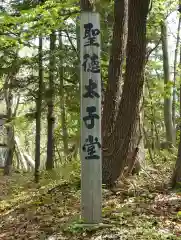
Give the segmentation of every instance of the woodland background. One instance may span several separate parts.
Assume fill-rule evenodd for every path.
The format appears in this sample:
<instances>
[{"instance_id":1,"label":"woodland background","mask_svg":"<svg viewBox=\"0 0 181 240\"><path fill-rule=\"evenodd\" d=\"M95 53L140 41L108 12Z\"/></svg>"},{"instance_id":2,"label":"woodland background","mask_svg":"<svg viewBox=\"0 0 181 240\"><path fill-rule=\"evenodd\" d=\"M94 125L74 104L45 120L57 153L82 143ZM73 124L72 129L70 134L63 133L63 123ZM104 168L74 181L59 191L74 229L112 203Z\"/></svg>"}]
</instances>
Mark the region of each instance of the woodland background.
<instances>
[{"instance_id":1,"label":"woodland background","mask_svg":"<svg viewBox=\"0 0 181 240\"><path fill-rule=\"evenodd\" d=\"M150 0L85 1L78 2L74 0L60 1L13 0L1 2L0 9L0 134L1 191L1 230L0 239L37 239L48 239L55 234L54 239L115 239L180 239L180 221L181 199L180 195L181 161L180 120L181 113L180 72L181 57L180 48L181 7L177 1ZM101 65L102 99L103 183L107 186L103 191L103 212L104 222L111 225L102 229L83 229L75 225L79 221L80 181L80 160L79 156L80 134L80 47L79 13L87 9L100 11L101 23Z\"/></svg>"}]
</instances>

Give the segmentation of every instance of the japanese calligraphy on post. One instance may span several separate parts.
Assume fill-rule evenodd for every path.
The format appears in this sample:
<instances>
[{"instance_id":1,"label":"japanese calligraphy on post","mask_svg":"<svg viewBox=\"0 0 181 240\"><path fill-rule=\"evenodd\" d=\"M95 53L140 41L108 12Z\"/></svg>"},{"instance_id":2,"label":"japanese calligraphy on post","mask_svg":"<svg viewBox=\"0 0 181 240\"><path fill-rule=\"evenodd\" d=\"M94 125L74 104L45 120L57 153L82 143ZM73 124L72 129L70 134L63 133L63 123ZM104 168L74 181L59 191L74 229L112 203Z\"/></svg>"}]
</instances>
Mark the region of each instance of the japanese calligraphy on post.
<instances>
[{"instance_id":1,"label":"japanese calligraphy on post","mask_svg":"<svg viewBox=\"0 0 181 240\"><path fill-rule=\"evenodd\" d=\"M81 76L82 82L81 80L82 85L81 89L82 109L82 113L81 120L83 120L82 124L83 138L83 144L82 149L84 153L84 159L91 160L100 159L101 148L100 137L100 118L101 110L100 112L101 94L101 89L100 66L100 30L96 23L92 22L88 19L89 21L83 23L83 35L81 49L82 53L81 60Z\"/></svg>"},{"instance_id":2,"label":"japanese calligraphy on post","mask_svg":"<svg viewBox=\"0 0 181 240\"><path fill-rule=\"evenodd\" d=\"M81 45L80 53L81 51L81 154L82 176L81 184L82 186L82 215L85 221L93 223L94 222L100 222L101 216L101 198L102 176L101 137L101 90L100 55L100 25L99 14L94 12L83 12L81 15L80 27Z\"/></svg>"}]
</instances>

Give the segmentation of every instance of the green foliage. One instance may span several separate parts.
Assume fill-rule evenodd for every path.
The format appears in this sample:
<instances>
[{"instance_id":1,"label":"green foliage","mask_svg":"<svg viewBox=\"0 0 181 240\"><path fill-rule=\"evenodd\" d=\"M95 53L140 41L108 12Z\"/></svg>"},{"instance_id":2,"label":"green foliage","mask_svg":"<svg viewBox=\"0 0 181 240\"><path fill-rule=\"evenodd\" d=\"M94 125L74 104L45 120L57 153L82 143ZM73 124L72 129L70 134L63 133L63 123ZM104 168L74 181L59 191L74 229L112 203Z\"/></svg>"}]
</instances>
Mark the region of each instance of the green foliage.
<instances>
[{"instance_id":1,"label":"green foliage","mask_svg":"<svg viewBox=\"0 0 181 240\"><path fill-rule=\"evenodd\" d=\"M147 159L151 160L148 149L153 153L153 161L156 173L144 169L136 181L136 189L132 189L133 184L128 187L127 192L116 196L103 192L104 199L103 216L104 227L84 227L80 221L80 164L79 153L75 157L71 151L72 146L78 153L80 142L80 110L79 51L77 44L80 37L78 32L79 24L77 17L80 10L79 5L76 0L58 1L48 0L41 4L36 1L13 1L9 2L9 9L5 8L0 14L0 87L6 94L10 89L14 97L21 96L16 115L11 120L8 124L14 127L16 135L20 137L22 148L27 149L34 160L36 104L38 89L38 72L39 68L38 47L38 36L43 37L43 71L44 76L42 90L42 114L41 145L41 166L40 183L35 185L32 181L32 175L26 174L21 170L19 174L13 174L13 181L7 182L3 188L7 192L0 194L2 198L0 210L9 217L4 222L8 229L13 229L8 220L13 216L7 211L14 212L15 216L14 225L19 229L20 223L28 221L35 233L35 239L39 239L40 231L45 238L56 232L60 232L69 239L88 239L105 236L132 240L137 239L143 240L150 239L176 239L177 229L173 235L169 226L159 216L163 214L158 209L164 205L164 195L162 200L155 203L158 192L157 187L163 184L164 176L170 177L177 157L177 150L158 150L156 146L165 141L165 133L163 103L165 98L170 96L170 91L173 86L171 80L164 86L162 54L160 39L160 24L176 7L176 2L160 0L153 1L153 8L149 15L147 29L147 36L148 46L152 48L158 45L149 58L146 66L145 77L144 112L144 124ZM54 99L55 127L55 169L48 172L44 171L44 163L46 158L47 112L49 65L49 35L56 30L56 47L53 53L56 59ZM114 19L113 9L114 1L97 1L96 5L101 17L101 66L101 72L102 80L105 86L108 76L109 55L112 36L112 27ZM62 104L64 109L67 132L68 153L65 153L64 144L65 137L62 121ZM180 214L176 209L174 213L168 209L167 220L173 223L175 218L179 226ZM58 42L58 35L60 31L62 35L62 47ZM24 239L31 239L34 232L30 230L30 235L26 235ZM151 211L154 203L158 206L157 212ZM13 83L4 87L8 79L13 79ZM177 94L179 90L180 79L177 75ZM177 100L175 113L179 114L179 105ZM179 123L180 119L178 117L175 122ZM37 220L40 226L37 230ZM63 77L63 87L61 82ZM171 203L174 209L175 205Z\"/></svg>"}]
</instances>

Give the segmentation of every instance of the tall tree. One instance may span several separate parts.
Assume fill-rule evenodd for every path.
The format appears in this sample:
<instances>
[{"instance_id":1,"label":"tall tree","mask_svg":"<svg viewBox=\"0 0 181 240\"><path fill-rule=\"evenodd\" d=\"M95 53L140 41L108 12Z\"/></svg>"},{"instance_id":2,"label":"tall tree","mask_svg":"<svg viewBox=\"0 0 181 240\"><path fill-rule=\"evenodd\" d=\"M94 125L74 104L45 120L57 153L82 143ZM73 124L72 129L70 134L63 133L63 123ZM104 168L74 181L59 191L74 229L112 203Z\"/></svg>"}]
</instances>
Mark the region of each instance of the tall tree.
<instances>
[{"instance_id":1,"label":"tall tree","mask_svg":"<svg viewBox=\"0 0 181 240\"><path fill-rule=\"evenodd\" d=\"M107 140L113 129L115 122L117 112L120 101L121 89L121 85L123 65L125 57L125 51L127 36L127 32L128 10L128 0L119 0L114 2L114 24L113 29L112 46L110 56L108 72L108 79L106 91L104 100L104 104L102 122L102 126L103 142Z\"/></svg>"},{"instance_id":2,"label":"tall tree","mask_svg":"<svg viewBox=\"0 0 181 240\"><path fill-rule=\"evenodd\" d=\"M63 32L59 31L59 49L60 53L59 58L59 77L60 87L59 91L60 97L60 103L61 117L62 135L64 150L64 155L66 156L68 153L68 134L66 122L65 102L64 99L64 77L63 60L62 52L63 48L62 37L62 33Z\"/></svg>"},{"instance_id":3,"label":"tall tree","mask_svg":"<svg viewBox=\"0 0 181 240\"><path fill-rule=\"evenodd\" d=\"M10 67L8 66L5 67L7 67L8 73L5 78L4 89L4 96L6 104L7 123L6 127L7 131L7 142L8 148L6 162L5 161L4 175L8 175L11 173L11 169L13 161L14 152L15 148L14 129L14 125L12 121L13 115L14 115L13 110L13 84L16 80L16 76L19 70L18 51L18 49L15 50L11 48L10 47L9 51L11 58L12 56ZM5 60L5 65L6 65L6 61Z\"/></svg>"},{"instance_id":4,"label":"tall tree","mask_svg":"<svg viewBox=\"0 0 181 240\"><path fill-rule=\"evenodd\" d=\"M174 142L175 144L176 136L176 96L177 88L176 84L177 74L178 58L179 51L180 37L181 18L181 14L179 14L179 19L177 31L177 35L175 51L174 62L174 69L173 86L173 93L172 110L172 118L173 124L174 138Z\"/></svg>"},{"instance_id":5,"label":"tall tree","mask_svg":"<svg viewBox=\"0 0 181 240\"><path fill-rule=\"evenodd\" d=\"M173 142L173 133L172 114L172 102L171 95L172 97L171 90L171 86L169 85L170 79L170 67L169 63L168 46L168 38L167 27L166 22L162 22L161 25L161 36L162 42L163 60L164 79L165 92L164 103L164 119L166 131L166 140L168 144L168 148Z\"/></svg>"},{"instance_id":6,"label":"tall tree","mask_svg":"<svg viewBox=\"0 0 181 240\"><path fill-rule=\"evenodd\" d=\"M7 119L8 123L6 128L7 130L7 143L8 149L7 156L4 169L4 175L8 175L11 173L11 169L13 161L14 149L15 149L14 134L14 127L12 124L12 114L13 98L12 89L11 89L13 78L13 74L9 73L6 79L5 86L5 97L7 113Z\"/></svg>"},{"instance_id":7,"label":"tall tree","mask_svg":"<svg viewBox=\"0 0 181 240\"><path fill-rule=\"evenodd\" d=\"M114 131L104 146L103 153L103 183L108 185L112 185L118 178L122 172L123 172L132 136L134 132L134 128L136 127L136 117L138 116L139 108L139 104L142 93L144 81L144 72L146 49L146 27L147 17L149 6L149 0L132 0L129 4L128 36L127 46L127 50L126 69L125 78L122 95Z\"/></svg>"},{"instance_id":8,"label":"tall tree","mask_svg":"<svg viewBox=\"0 0 181 240\"><path fill-rule=\"evenodd\" d=\"M47 153L46 168L47 170L51 170L54 166L54 121L55 123L54 114L54 84L55 66L55 49L56 45L55 44L56 40L56 36L55 32L52 32L50 35L50 50L49 69L49 87L47 97L48 113L47 117L48 125L47 146Z\"/></svg>"},{"instance_id":9,"label":"tall tree","mask_svg":"<svg viewBox=\"0 0 181 240\"><path fill-rule=\"evenodd\" d=\"M38 60L39 64L39 77L38 92L36 100L36 128L35 147L35 182L38 182L39 180L39 175L40 159L40 155L41 137L41 116L42 100L42 96L43 78L43 52L42 54L43 48L43 40L41 36L39 38Z\"/></svg>"},{"instance_id":10,"label":"tall tree","mask_svg":"<svg viewBox=\"0 0 181 240\"><path fill-rule=\"evenodd\" d=\"M174 171L172 177L172 187L176 187L179 186L180 188L181 176L181 122L179 122L179 129L180 137L178 149L177 161L176 162ZM180 97L179 101L180 99L179 105L180 103L180 120L181 118L181 83L180 86ZM180 49L180 71L181 69L181 47ZM180 83L181 81L181 70L180 72Z\"/></svg>"}]
</instances>

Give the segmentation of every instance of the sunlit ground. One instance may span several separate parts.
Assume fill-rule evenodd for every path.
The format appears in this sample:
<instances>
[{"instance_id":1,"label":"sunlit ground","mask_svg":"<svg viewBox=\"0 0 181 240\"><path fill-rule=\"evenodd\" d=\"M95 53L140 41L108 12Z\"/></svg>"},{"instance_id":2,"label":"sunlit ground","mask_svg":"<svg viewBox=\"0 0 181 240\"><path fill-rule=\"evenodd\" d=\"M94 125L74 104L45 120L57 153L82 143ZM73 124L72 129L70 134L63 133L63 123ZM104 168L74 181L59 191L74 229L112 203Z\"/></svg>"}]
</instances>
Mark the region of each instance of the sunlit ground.
<instances>
[{"instance_id":1,"label":"sunlit ground","mask_svg":"<svg viewBox=\"0 0 181 240\"><path fill-rule=\"evenodd\" d=\"M74 170L75 166L70 165L48 174L43 173L39 184L32 183L33 174L21 174L13 173L11 177L4 177L1 173L0 180L0 239L4 240L15 239L79 239L91 240L112 239L126 239L130 240L135 239L139 239L143 240L150 239L181 239L181 193L177 192L172 192L168 189L163 181L167 182L166 176L170 176L170 166L164 168L158 165L157 170L151 169L142 171L140 175L130 179L124 189L114 192L103 190L103 221L104 225L90 228L82 227L76 223L80 223L80 188L79 173Z\"/></svg>"}]
</instances>

